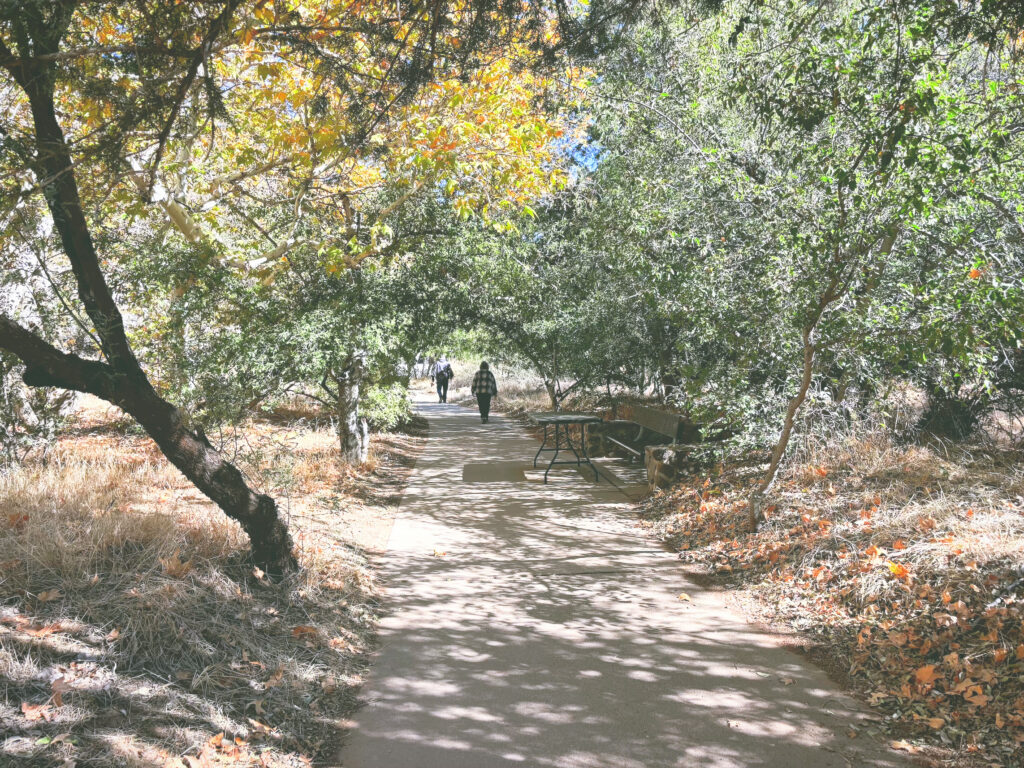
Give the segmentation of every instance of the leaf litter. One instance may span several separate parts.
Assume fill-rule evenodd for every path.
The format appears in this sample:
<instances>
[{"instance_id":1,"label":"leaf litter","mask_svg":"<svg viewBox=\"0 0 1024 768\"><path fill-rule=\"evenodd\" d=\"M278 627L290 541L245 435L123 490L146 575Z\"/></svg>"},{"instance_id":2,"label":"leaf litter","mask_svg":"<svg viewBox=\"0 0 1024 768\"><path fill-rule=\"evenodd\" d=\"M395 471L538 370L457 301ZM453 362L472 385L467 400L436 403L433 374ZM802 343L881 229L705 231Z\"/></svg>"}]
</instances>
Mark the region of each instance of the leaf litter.
<instances>
[{"instance_id":1,"label":"leaf litter","mask_svg":"<svg viewBox=\"0 0 1024 768\"><path fill-rule=\"evenodd\" d=\"M709 476L688 478L670 490L654 494L641 506L641 522L680 552L680 556L757 598L751 605L760 619L794 628L841 663L845 679L880 715L894 747L948 766L1024 766L1024 475L1016 452L942 456L930 447L894 445L876 436L866 440L854 440L811 463L793 465L776 481L765 524L755 533L746 531L747 501L763 470L754 460L721 467Z\"/></svg>"}]
</instances>

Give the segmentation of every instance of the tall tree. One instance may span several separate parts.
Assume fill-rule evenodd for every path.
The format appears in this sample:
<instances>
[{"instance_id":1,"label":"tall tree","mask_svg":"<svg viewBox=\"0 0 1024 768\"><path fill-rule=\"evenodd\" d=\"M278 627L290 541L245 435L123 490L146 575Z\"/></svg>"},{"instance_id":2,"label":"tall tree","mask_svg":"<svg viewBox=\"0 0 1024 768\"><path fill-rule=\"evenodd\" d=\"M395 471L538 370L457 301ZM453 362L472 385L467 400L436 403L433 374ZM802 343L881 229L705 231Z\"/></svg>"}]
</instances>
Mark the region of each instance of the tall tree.
<instances>
[{"instance_id":1,"label":"tall tree","mask_svg":"<svg viewBox=\"0 0 1024 768\"><path fill-rule=\"evenodd\" d=\"M233 169L210 181L211 201L241 182L285 166L315 171L272 180L274 200L290 200L297 215L315 177L349 162L352 149L378 148L382 166L395 175L406 161L446 168L451 141L445 117L458 103L456 95L443 101L440 120L403 112L407 124L421 129L432 155L395 153L396 165L385 162L391 115L409 105L431 83L444 88L518 47L540 54L589 40L602 23L621 21L636 3L601 3L584 19L574 17L562 3L512 4L483 0L467 3L324 3L162 2L142 0L126 3L24 0L0 7L0 68L8 78L2 85L7 111L2 125L3 217L13 215L25 198L42 193L77 289L77 302L95 340L94 356L64 352L9 316L0 315L0 347L24 362L26 384L92 393L122 408L139 422L173 464L245 529L256 563L271 571L294 568L291 539L271 497L251 491L239 471L213 448L202 429L155 389L136 355L93 235L117 205L120 213L142 201L156 204L205 261L217 260L240 239L237 231L211 238L203 232L203 210L188 210L179 198L186 182L176 174L195 154L217 156L216 132L230 125L224 76L235 75L252 102L232 117L244 122L259 108L268 127L257 136L276 144L277 151L250 171ZM377 253L386 227L380 220L371 228L369 246L344 247L334 259L341 267ZM256 266L273 263L299 242L294 221ZM309 121L332 107L350 117L335 134L320 136L328 121ZM341 193L338 208L342 226L331 242L350 244L352 221ZM259 142L226 157L252 163L268 145ZM438 176L425 175L409 186L414 192L429 187ZM332 150L313 163L321 138ZM480 168L501 155L496 150L477 160ZM458 174L471 176L474 165L454 166ZM517 139L532 142L534 127ZM124 178L130 179L134 194L125 191ZM359 181L350 171L345 182Z\"/></svg>"}]
</instances>

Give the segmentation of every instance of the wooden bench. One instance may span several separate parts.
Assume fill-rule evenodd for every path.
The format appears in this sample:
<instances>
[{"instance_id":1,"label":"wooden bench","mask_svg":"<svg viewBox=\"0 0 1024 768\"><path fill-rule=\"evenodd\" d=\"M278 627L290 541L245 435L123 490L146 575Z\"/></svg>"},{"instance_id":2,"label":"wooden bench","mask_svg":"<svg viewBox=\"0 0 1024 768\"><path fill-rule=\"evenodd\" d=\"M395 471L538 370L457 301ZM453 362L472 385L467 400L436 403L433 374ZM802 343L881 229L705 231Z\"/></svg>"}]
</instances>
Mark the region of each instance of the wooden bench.
<instances>
[{"instance_id":1,"label":"wooden bench","mask_svg":"<svg viewBox=\"0 0 1024 768\"><path fill-rule=\"evenodd\" d=\"M690 425L682 415L662 411L649 407L636 405L632 407L632 418L627 420L617 420L604 422L609 425L624 424L632 424L638 426L638 431L630 443L625 442L607 434L603 435L603 439L620 447L629 453L631 457L639 458L644 456L644 443L648 432L667 439L668 443L681 442L684 430Z\"/></svg>"},{"instance_id":2,"label":"wooden bench","mask_svg":"<svg viewBox=\"0 0 1024 768\"><path fill-rule=\"evenodd\" d=\"M605 421L606 426L633 425L639 429L629 443L606 433L601 435L601 440L613 443L627 452L629 460L643 458L650 489L671 483L675 473L663 460L665 451L673 447L686 448L677 444L699 442L700 436L694 425L683 416L644 406L633 406L631 419ZM649 444L650 439L655 439L657 444Z\"/></svg>"}]
</instances>

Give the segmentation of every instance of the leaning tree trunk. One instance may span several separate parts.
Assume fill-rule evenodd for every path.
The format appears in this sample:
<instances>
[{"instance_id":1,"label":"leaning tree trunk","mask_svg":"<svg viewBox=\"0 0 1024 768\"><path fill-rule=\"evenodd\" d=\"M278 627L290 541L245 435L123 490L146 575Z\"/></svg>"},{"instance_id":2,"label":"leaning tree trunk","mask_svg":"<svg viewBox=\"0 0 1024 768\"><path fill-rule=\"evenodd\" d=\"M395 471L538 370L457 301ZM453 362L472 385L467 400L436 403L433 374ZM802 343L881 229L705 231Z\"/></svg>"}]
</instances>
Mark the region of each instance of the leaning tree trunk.
<instances>
[{"instance_id":1,"label":"leaning tree trunk","mask_svg":"<svg viewBox=\"0 0 1024 768\"><path fill-rule=\"evenodd\" d=\"M268 573L277 574L294 569L297 563L292 553L293 545L288 529L279 516L276 504L272 497L252 491L238 469L213 448L201 429L189 430L180 410L162 399L152 389L147 382L137 389L123 394L118 404L138 421L157 444L166 457L190 480L228 515L239 523L250 539L253 561Z\"/></svg>"},{"instance_id":2,"label":"leaning tree trunk","mask_svg":"<svg viewBox=\"0 0 1024 768\"><path fill-rule=\"evenodd\" d=\"M103 274L80 199L73 162L55 110L53 64L44 55L55 54L75 6L69 4L47 23L31 28L35 56L15 56L0 40L0 67L8 71L27 96L33 119L36 149L31 167L37 178L45 182L44 193L53 221L76 281L79 299L93 324L105 361L89 360L62 352L8 317L0 314L0 348L11 352L25 364L24 380L29 386L54 387L91 393L117 406L136 419L172 463L230 517L238 521L250 538L254 562L266 571L276 573L296 568L290 536L271 497L251 491L238 469L213 448L201 430L190 431L181 411L157 394L135 356L125 332L122 316ZM219 28L227 24L234 3L214 22Z\"/></svg>"},{"instance_id":3,"label":"leaning tree trunk","mask_svg":"<svg viewBox=\"0 0 1024 768\"><path fill-rule=\"evenodd\" d=\"M810 326L803 329L803 364L801 380L797 393L789 402L780 436L773 450L769 467L759 486L751 497L748 508L748 526L754 531L763 519L763 504L764 496L776 479L780 466L791 436L797 412L805 400L812 380L815 349L814 344L814 327Z\"/></svg>"},{"instance_id":4,"label":"leaning tree trunk","mask_svg":"<svg viewBox=\"0 0 1024 768\"><path fill-rule=\"evenodd\" d=\"M827 307L840 299L848 292L852 277L860 259L844 257L838 248L834 264L836 270L802 329L803 361L801 381L797 393L789 402L781 434L773 450L769 467L762 481L749 500L748 525L753 532L764 519L763 504L765 494L775 481L792 433L796 415L806 398L812 380L816 349L814 336ZM891 253L900 232L900 226L894 222L888 226L878 241L879 247L878 261L884 265L885 258ZM865 289L872 290L881 274L877 271ZM854 255L860 257L870 252L866 247Z\"/></svg>"}]
</instances>

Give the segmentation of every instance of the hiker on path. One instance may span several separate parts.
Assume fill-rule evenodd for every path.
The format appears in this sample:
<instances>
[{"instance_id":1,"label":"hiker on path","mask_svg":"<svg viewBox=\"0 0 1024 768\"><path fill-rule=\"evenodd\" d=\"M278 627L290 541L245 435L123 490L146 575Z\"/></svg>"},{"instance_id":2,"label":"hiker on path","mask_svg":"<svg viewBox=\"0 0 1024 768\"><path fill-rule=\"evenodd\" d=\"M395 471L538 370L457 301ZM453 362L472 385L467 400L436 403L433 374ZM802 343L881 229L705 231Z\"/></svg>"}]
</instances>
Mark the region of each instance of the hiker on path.
<instances>
[{"instance_id":1,"label":"hiker on path","mask_svg":"<svg viewBox=\"0 0 1024 768\"><path fill-rule=\"evenodd\" d=\"M446 403L449 383L454 375L453 370L450 364L442 354L432 370L432 377L435 381L437 393L439 397L439 402Z\"/></svg>"},{"instance_id":2,"label":"hiker on path","mask_svg":"<svg viewBox=\"0 0 1024 768\"><path fill-rule=\"evenodd\" d=\"M491 398L497 394L497 387L494 375L490 372L488 363L485 361L480 363L480 368L474 376L471 388L471 393L476 396L482 421L482 423L488 423Z\"/></svg>"}]
</instances>

